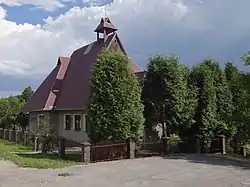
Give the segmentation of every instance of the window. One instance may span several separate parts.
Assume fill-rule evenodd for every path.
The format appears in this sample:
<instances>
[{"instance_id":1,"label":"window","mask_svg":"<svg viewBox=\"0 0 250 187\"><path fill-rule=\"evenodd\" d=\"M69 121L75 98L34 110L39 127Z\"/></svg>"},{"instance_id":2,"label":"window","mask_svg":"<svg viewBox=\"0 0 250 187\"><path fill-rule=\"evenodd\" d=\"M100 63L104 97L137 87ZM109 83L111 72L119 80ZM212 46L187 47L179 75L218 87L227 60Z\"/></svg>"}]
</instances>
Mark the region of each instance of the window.
<instances>
[{"instance_id":1,"label":"window","mask_svg":"<svg viewBox=\"0 0 250 187\"><path fill-rule=\"evenodd\" d=\"M44 125L44 114L38 114L37 119L37 126L39 127L43 127Z\"/></svg>"},{"instance_id":2,"label":"window","mask_svg":"<svg viewBox=\"0 0 250 187\"><path fill-rule=\"evenodd\" d=\"M72 126L73 126L73 122L72 115L65 115L64 118L64 129L67 130L71 130Z\"/></svg>"},{"instance_id":3,"label":"window","mask_svg":"<svg viewBox=\"0 0 250 187\"><path fill-rule=\"evenodd\" d=\"M81 131L81 115L74 115L74 130L77 131Z\"/></svg>"},{"instance_id":4,"label":"window","mask_svg":"<svg viewBox=\"0 0 250 187\"><path fill-rule=\"evenodd\" d=\"M86 131L86 114L83 114L83 116L79 114L65 114L64 117L64 130L69 130L82 131Z\"/></svg>"}]
</instances>

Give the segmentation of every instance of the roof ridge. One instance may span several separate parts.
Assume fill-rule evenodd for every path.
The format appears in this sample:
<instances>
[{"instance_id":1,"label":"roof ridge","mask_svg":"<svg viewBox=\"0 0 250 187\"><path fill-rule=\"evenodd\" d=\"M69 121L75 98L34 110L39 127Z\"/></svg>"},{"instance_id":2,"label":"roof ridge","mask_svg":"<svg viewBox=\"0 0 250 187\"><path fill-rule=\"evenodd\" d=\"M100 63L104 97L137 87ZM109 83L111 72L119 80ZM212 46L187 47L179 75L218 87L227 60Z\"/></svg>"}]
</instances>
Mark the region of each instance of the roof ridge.
<instances>
[{"instance_id":1,"label":"roof ridge","mask_svg":"<svg viewBox=\"0 0 250 187\"><path fill-rule=\"evenodd\" d=\"M129 55L128 57L140 70L144 71L144 69L143 69L136 63L134 61Z\"/></svg>"}]
</instances>

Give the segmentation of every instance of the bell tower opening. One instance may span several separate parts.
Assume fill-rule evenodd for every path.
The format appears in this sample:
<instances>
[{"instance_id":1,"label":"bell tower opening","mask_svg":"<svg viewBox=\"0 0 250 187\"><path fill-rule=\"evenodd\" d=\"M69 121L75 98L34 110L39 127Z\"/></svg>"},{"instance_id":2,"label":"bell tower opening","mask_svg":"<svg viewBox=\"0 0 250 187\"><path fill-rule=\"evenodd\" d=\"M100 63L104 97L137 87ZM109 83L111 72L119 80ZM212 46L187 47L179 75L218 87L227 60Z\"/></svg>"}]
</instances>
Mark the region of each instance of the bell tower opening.
<instances>
[{"instance_id":1,"label":"bell tower opening","mask_svg":"<svg viewBox=\"0 0 250 187\"><path fill-rule=\"evenodd\" d=\"M109 35L115 33L117 30L113 24L111 22L109 18L101 18L101 20L99 24L95 30L96 31L93 31L97 33L97 41L99 42L103 41L105 43Z\"/></svg>"}]
</instances>

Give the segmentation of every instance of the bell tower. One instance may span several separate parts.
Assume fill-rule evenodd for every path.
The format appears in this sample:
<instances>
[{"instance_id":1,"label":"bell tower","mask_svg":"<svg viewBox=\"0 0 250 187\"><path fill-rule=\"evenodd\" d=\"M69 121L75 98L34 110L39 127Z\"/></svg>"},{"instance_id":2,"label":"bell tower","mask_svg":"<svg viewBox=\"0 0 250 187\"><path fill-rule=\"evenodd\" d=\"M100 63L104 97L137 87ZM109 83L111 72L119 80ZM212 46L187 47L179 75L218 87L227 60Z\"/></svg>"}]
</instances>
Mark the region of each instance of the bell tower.
<instances>
[{"instance_id":1,"label":"bell tower","mask_svg":"<svg viewBox=\"0 0 250 187\"><path fill-rule=\"evenodd\" d=\"M98 33L97 34L97 41L99 42L103 40L104 44L105 43L108 37L107 36L111 34L112 34L117 31L117 30L113 24L111 22L109 18L101 18L101 20L99 24L95 30L94 32ZM103 36L100 36L101 35Z\"/></svg>"}]
</instances>

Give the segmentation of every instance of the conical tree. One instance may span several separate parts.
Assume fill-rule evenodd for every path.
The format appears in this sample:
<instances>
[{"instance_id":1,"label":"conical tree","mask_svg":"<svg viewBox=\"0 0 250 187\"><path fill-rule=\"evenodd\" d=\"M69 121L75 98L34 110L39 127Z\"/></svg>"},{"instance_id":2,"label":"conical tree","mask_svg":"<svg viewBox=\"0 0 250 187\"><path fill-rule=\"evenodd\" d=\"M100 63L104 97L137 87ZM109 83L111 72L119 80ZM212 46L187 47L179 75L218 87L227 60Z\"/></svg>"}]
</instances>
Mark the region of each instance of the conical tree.
<instances>
[{"instance_id":1,"label":"conical tree","mask_svg":"<svg viewBox=\"0 0 250 187\"><path fill-rule=\"evenodd\" d=\"M195 123L192 128L193 133L198 135L201 139L208 141L209 140L213 137L213 134L217 126L218 122L216 118L217 112L216 88L215 84L214 83L213 71L211 67L211 63L213 63L209 60L205 60L204 62L200 64L195 67L190 75L191 81L192 79L192 84L196 86L198 90L198 105L196 109L196 113L194 119L195 119Z\"/></svg>"},{"instance_id":2,"label":"conical tree","mask_svg":"<svg viewBox=\"0 0 250 187\"><path fill-rule=\"evenodd\" d=\"M90 101L88 107L88 119L91 127L91 137L94 142L98 142L106 140L120 141L131 137L137 140L141 137L144 120L143 115L143 105L141 101L141 88L138 80L135 74L133 73L128 65L128 57L122 54L115 52L103 51L99 56L97 62L93 70L90 87L91 88Z\"/></svg>"}]
</instances>

